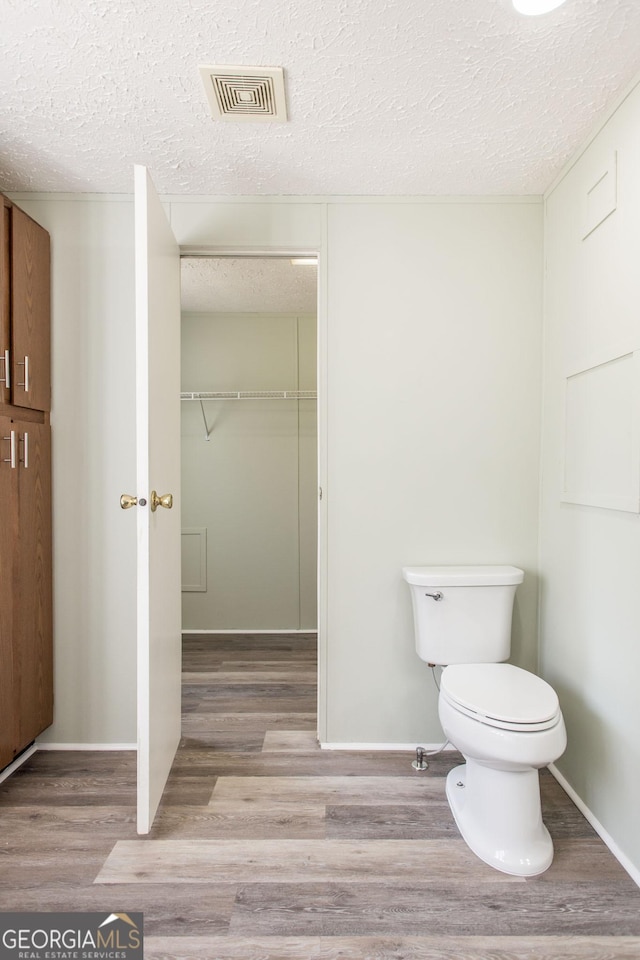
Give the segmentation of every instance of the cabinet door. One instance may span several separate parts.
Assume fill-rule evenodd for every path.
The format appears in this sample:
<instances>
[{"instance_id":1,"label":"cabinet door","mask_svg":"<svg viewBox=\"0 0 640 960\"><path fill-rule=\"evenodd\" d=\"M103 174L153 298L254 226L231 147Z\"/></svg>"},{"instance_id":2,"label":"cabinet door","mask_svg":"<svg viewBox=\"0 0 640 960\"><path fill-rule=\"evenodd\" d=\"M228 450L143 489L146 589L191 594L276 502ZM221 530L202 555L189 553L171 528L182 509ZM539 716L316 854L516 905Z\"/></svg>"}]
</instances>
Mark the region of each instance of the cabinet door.
<instances>
[{"instance_id":1,"label":"cabinet door","mask_svg":"<svg viewBox=\"0 0 640 960\"><path fill-rule=\"evenodd\" d=\"M11 207L0 197L2 205L0 223L0 403L10 403L10 352L11 348L10 333L10 275L11 271L10 248Z\"/></svg>"},{"instance_id":2,"label":"cabinet door","mask_svg":"<svg viewBox=\"0 0 640 960\"><path fill-rule=\"evenodd\" d=\"M0 415L0 770L14 759L16 751L17 731L15 719L16 715L13 682L14 667L13 654L14 639L13 630L13 593L15 545L17 538L17 432L10 418Z\"/></svg>"},{"instance_id":3,"label":"cabinet door","mask_svg":"<svg viewBox=\"0 0 640 960\"><path fill-rule=\"evenodd\" d=\"M50 243L48 233L14 205L11 210L11 315L12 339L11 376L12 402L16 405L42 411L50 411Z\"/></svg>"},{"instance_id":4,"label":"cabinet door","mask_svg":"<svg viewBox=\"0 0 640 960\"><path fill-rule=\"evenodd\" d=\"M17 428L18 488L17 544L14 564L13 619L14 646L13 651L14 695L17 699L18 750L22 749L53 722L53 711L51 524L51 482L50 429L48 425L13 421Z\"/></svg>"}]
</instances>

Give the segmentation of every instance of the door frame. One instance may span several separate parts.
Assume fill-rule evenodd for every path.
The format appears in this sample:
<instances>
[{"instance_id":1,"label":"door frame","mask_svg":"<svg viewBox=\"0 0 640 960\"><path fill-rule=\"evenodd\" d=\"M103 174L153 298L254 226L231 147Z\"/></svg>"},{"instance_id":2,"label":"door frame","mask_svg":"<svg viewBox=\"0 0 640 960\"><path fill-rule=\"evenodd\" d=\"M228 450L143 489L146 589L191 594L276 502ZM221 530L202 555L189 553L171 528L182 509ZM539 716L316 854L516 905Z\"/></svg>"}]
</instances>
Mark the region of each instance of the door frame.
<instances>
[{"instance_id":1,"label":"door frame","mask_svg":"<svg viewBox=\"0 0 640 960\"><path fill-rule=\"evenodd\" d=\"M317 512L317 648L318 652L317 687L317 734L320 744L327 742L327 677L328 569L327 530L328 522L327 445L328 404L327 337L328 324L326 251L323 245L234 247L227 245L218 246L205 244L192 245L179 243L180 257L266 259L288 259L308 256L317 258L317 331L316 352L317 374L317 479L318 489Z\"/></svg>"}]
</instances>

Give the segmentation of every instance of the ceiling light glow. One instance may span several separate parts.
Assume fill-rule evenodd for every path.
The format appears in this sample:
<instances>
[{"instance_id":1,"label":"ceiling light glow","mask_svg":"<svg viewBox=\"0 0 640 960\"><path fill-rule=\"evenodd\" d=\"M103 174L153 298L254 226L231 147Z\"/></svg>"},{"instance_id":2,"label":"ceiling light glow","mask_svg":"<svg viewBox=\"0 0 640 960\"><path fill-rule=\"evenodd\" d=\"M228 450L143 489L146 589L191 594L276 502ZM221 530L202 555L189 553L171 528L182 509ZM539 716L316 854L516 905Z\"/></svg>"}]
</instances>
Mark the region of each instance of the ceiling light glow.
<instances>
[{"instance_id":1,"label":"ceiling light glow","mask_svg":"<svg viewBox=\"0 0 640 960\"><path fill-rule=\"evenodd\" d=\"M521 14L533 16L540 15L550 12L563 4L566 0L512 0L514 8Z\"/></svg>"}]
</instances>

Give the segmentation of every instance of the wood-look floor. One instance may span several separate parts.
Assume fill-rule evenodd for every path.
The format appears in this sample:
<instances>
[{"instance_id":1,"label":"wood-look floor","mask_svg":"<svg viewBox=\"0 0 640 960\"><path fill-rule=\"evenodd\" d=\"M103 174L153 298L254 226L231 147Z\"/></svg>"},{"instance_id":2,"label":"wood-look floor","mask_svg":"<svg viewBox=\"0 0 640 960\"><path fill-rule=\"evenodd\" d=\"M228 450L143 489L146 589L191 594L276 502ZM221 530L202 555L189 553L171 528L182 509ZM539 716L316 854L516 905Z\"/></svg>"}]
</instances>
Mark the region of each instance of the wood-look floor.
<instances>
[{"instance_id":1,"label":"wood-look floor","mask_svg":"<svg viewBox=\"0 0 640 960\"><path fill-rule=\"evenodd\" d=\"M460 839L444 795L444 777L460 757L451 753L431 760L428 772L415 773L408 753L321 752L316 743L315 638L247 636L185 638L183 739L153 831L147 839L135 834L135 759L134 754L39 752L0 787L0 911L143 911L146 957L161 960L445 960L486 960L639 958L640 954L640 892L548 772L541 775L544 816L557 850L552 867L540 877L525 880L498 873L478 860Z\"/></svg>"}]
</instances>

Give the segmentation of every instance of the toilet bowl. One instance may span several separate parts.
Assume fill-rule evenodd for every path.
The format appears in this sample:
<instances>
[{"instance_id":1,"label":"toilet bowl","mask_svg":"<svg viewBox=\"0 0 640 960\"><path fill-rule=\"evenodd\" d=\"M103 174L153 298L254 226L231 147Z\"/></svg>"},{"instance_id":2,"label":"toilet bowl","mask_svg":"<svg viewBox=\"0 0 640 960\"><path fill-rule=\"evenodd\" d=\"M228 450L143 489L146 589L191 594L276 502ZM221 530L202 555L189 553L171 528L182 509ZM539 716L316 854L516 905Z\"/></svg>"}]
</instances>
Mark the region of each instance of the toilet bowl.
<instances>
[{"instance_id":1,"label":"toilet bowl","mask_svg":"<svg viewBox=\"0 0 640 960\"><path fill-rule=\"evenodd\" d=\"M443 672L438 707L440 720L446 737L459 749L466 762L449 772L446 787L447 798L462 837L477 856L502 872L520 876L534 876L545 871L553 860L553 843L542 820L538 770L559 758L566 746L566 733L556 694L548 684L536 676L510 664L466 664L446 667Z\"/></svg>"},{"instance_id":2,"label":"toilet bowl","mask_svg":"<svg viewBox=\"0 0 640 960\"><path fill-rule=\"evenodd\" d=\"M557 760L566 747L566 731L557 695L549 684L530 672L504 662L509 657L512 613L515 592L524 575L518 567L517 566L405 567L402 574L411 588L417 654L429 664L443 666L438 704L439 717L446 739L460 751L466 762L449 772L446 785L447 799L463 839L476 855L499 871L519 876L534 876L545 871L553 861L553 843L542 820L538 770Z\"/></svg>"}]
</instances>

